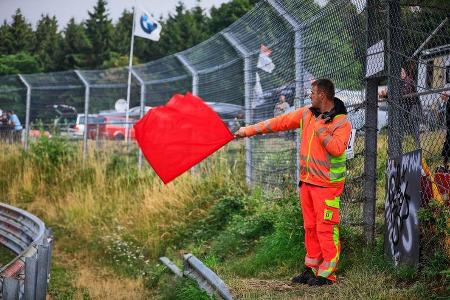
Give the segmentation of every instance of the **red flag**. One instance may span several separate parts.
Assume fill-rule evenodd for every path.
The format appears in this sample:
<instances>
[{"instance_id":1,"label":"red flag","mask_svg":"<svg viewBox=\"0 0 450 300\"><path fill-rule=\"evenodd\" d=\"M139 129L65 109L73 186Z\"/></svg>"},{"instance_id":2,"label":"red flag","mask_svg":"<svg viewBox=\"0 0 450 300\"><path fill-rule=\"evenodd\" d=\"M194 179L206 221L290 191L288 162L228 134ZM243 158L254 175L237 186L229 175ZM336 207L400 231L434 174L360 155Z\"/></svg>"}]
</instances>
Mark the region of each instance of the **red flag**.
<instances>
[{"instance_id":1,"label":"red flag","mask_svg":"<svg viewBox=\"0 0 450 300\"><path fill-rule=\"evenodd\" d=\"M134 126L136 139L146 159L160 178L166 184L210 155L233 139L233 135L217 114L198 97L188 93L184 96L179 94L172 97L166 105L153 108L141 119Z\"/></svg>"}]
</instances>

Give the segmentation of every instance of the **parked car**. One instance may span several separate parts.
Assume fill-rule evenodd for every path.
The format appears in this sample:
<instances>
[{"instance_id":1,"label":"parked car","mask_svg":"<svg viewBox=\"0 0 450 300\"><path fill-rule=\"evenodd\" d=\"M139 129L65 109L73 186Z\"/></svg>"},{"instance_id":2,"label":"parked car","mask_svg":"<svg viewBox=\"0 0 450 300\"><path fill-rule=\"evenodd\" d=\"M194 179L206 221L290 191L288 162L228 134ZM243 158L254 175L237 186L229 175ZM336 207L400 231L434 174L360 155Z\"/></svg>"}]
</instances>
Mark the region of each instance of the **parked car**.
<instances>
[{"instance_id":1,"label":"parked car","mask_svg":"<svg viewBox=\"0 0 450 300\"><path fill-rule=\"evenodd\" d=\"M85 126L85 114L78 114L76 118L75 124L71 126L70 133L71 137L76 138L82 138L84 134ZM91 131L96 128L96 126L100 124L101 120L98 118L96 114L89 114L88 117L88 128L90 128L90 130L88 130L88 137L92 139L91 135L90 131Z\"/></svg>"},{"instance_id":2,"label":"parked car","mask_svg":"<svg viewBox=\"0 0 450 300\"><path fill-rule=\"evenodd\" d=\"M95 126L89 128L89 137L94 139L101 138L111 140L116 140L120 141L125 139L126 125L126 118L122 117L114 116L96 116L96 122L97 122ZM135 139L135 132L133 126L133 124L136 120L130 117L129 122L129 136L131 139Z\"/></svg>"}]
</instances>

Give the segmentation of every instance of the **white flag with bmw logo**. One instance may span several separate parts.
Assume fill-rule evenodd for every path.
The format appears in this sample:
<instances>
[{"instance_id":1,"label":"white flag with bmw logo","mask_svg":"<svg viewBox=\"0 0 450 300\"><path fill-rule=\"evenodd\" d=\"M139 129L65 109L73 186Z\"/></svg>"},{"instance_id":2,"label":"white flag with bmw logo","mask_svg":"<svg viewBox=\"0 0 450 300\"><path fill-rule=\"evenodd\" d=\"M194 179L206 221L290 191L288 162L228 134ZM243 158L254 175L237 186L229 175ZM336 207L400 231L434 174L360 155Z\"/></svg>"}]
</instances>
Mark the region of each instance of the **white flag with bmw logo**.
<instances>
[{"instance_id":1,"label":"white flag with bmw logo","mask_svg":"<svg viewBox=\"0 0 450 300\"><path fill-rule=\"evenodd\" d=\"M144 10L140 8L136 7L135 14L134 35L137 36L153 40L154 41L158 41L160 38L160 33L162 28L159 22L155 20Z\"/></svg>"}]
</instances>

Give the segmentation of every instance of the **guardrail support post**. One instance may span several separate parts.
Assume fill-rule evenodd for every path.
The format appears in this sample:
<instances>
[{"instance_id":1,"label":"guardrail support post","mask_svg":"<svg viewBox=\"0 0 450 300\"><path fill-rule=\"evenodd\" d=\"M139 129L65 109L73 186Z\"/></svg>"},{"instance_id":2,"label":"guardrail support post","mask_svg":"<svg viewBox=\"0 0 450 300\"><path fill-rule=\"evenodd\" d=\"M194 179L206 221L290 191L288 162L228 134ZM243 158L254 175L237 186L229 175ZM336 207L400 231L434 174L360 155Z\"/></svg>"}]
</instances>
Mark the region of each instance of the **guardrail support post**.
<instances>
[{"instance_id":1,"label":"guardrail support post","mask_svg":"<svg viewBox=\"0 0 450 300\"><path fill-rule=\"evenodd\" d=\"M36 292L37 270L37 260L36 256L32 257L26 257L25 260L25 271L24 290L24 294L25 300L34 300L36 296L35 292Z\"/></svg>"},{"instance_id":2,"label":"guardrail support post","mask_svg":"<svg viewBox=\"0 0 450 300\"><path fill-rule=\"evenodd\" d=\"M46 299L48 280L48 257L49 247L45 236L43 244L38 247L38 267L37 271L36 294L36 300L44 300Z\"/></svg>"},{"instance_id":3,"label":"guardrail support post","mask_svg":"<svg viewBox=\"0 0 450 300\"><path fill-rule=\"evenodd\" d=\"M19 299L19 280L15 278L10 277L6 277L3 281L3 288L2 295L4 300L15 300Z\"/></svg>"}]
</instances>

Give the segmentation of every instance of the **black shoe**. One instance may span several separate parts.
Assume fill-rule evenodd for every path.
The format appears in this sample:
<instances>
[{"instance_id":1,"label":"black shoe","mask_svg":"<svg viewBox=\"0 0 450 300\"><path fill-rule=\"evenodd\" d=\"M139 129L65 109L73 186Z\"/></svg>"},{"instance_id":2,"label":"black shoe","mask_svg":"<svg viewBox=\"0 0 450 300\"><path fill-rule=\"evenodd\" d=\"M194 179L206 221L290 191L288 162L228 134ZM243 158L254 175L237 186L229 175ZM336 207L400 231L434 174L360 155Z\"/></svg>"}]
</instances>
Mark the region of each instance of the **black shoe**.
<instances>
[{"instance_id":1,"label":"black shoe","mask_svg":"<svg viewBox=\"0 0 450 300\"><path fill-rule=\"evenodd\" d=\"M311 268L307 267L306 267L304 271L300 274L292 278L291 282L295 284L308 284L309 280L314 279L316 278Z\"/></svg>"},{"instance_id":2,"label":"black shoe","mask_svg":"<svg viewBox=\"0 0 450 300\"><path fill-rule=\"evenodd\" d=\"M311 286L317 286L328 285L332 285L333 283L334 282L326 278L319 276L312 278L309 280L308 281L308 285Z\"/></svg>"}]
</instances>

